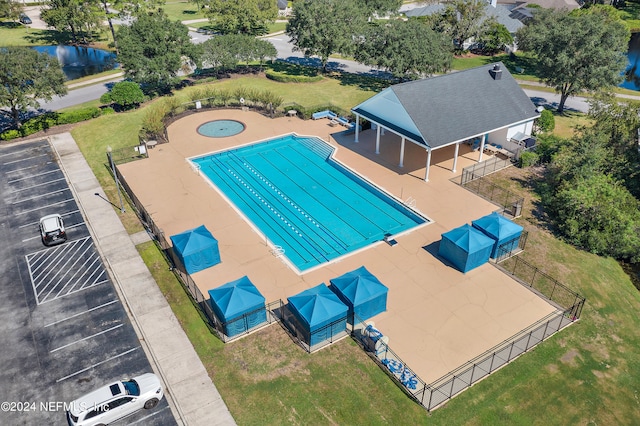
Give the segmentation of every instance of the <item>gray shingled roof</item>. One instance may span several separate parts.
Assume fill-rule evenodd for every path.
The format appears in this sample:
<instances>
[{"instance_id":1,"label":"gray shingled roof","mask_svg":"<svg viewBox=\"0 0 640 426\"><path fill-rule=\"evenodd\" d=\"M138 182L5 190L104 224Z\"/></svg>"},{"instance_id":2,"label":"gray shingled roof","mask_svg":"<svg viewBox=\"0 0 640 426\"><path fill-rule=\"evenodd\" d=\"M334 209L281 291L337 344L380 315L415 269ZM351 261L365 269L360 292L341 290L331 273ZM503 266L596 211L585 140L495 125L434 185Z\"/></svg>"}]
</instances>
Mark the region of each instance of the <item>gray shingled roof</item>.
<instances>
[{"instance_id":1,"label":"gray shingled roof","mask_svg":"<svg viewBox=\"0 0 640 426\"><path fill-rule=\"evenodd\" d=\"M417 142L436 148L534 119L539 116L535 106L501 62L497 62L501 70L501 79L495 80L490 73L495 64L491 64L430 78L394 85L355 107L353 111L370 120L381 124Z\"/></svg>"}]
</instances>

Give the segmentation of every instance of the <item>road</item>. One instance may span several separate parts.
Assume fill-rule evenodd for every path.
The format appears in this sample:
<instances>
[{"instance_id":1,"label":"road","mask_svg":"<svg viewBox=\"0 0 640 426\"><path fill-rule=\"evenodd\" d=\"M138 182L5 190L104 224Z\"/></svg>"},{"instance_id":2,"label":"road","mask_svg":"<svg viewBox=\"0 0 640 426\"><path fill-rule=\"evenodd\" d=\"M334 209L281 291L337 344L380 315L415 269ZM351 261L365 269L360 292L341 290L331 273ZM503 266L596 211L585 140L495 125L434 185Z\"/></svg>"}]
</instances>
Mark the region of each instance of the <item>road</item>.
<instances>
[{"instance_id":1,"label":"road","mask_svg":"<svg viewBox=\"0 0 640 426\"><path fill-rule=\"evenodd\" d=\"M51 101L42 103L40 108L44 111L54 111L97 99L109 90L110 86L121 78L107 82L103 81L97 84L86 86L69 91L69 94L63 97L54 97ZM290 62L305 65L320 66L320 61L316 58L305 58L302 53L293 51L293 47L285 33L264 38L276 47L278 54L278 58ZM354 61L339 59L331 59L328 64L329 69L353 73L384 76L385 72L363 65ZM536 106L543 106L548 109L553 109L557 107L560 101L560 95L553 93L531 89L524 89ZM583 112L588 112L588 104L585 98L577 97L570 97L565 104L565 109ZM193 32L189 32L194 43L199 43L206 40L209 36Z\"/></svg>"}]
</instances>

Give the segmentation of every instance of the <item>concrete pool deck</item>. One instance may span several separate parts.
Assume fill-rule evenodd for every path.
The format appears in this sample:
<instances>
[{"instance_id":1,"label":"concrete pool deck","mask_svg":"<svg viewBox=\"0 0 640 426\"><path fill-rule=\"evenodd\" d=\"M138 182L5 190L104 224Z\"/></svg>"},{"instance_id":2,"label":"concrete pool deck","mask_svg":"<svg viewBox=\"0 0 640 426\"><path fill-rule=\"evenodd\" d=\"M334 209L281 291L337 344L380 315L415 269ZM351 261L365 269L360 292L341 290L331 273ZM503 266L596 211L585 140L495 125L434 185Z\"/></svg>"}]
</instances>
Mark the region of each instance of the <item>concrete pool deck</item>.
<instances>
[{"instance_id":1,"label":"concrete pool deck","mask_svg":"<svg viewBox=\"0 0 640 426\"><path fill-rule=\"evenodd\" d=\"M196 113L179 119L167 128L170 143L160 144L150 150L148 159L118 166L126 180L154 220L167 237L204 224L218 240L222 263L192 276L202 293L245 275L249 277L269 302L286 298L364 265L389 288L387 311L372 318L378 328L389 337L389 346L428 384L551 313L557 309L491 265L484 265L464 275L437 257L438 245L442 233L495 211L496 207L451 181L463 168L476 162L478 154L462 144L456 173L452 173L454 147L433 151L429 183L424 182L426 152L419 147L407 142L404 168L398 168L400 138L387 132L382 141L379 154L375 155L375 131L362 131L359 143L353 143L353 135L340 135L341 128L331 127L327 119L305 121L295 117L271 119L250 111L216 110ZM397 237L398 244L392 247L382 241L300 275L273 254L264 237L255 229L188 163L187 158L254 142L292 132L320 137L338 148L335 158L401 200L414 199L416 209L433 221ZM199 124L216 119L232 119L246 123L246 131L232 137L210 138L197 134Z\"/></svg>"}]
</instances>

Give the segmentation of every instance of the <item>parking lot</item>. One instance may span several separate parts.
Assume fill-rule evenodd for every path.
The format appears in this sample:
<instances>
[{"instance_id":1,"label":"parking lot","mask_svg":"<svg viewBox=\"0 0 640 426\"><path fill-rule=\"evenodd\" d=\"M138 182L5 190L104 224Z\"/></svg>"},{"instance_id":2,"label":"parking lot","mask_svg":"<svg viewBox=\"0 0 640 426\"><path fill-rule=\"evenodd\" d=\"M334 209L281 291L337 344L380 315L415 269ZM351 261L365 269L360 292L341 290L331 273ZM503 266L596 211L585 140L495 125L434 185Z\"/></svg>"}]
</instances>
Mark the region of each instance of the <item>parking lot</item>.
<instances>
[{"instance_id":1,"label":"parking lot","mask_svg":"<svg viewBox=\"0 0 640 426\"><path fill-rule=\"evenodd\" d=\"M52 149L46 141L0 146L0 265L3 269L0 284L0 340L2 347L0 354L0 400L0 424L25 425L65 424L65 404L96 388L117 380L153 371L107 272L68 184ZM61 244L49 247L44 245L40 237L39 218L54 213L61 214L69 240ZM171 425L176 424L165 398L155 409L141 411L115 424ZM105 201L105 209L113 208Z\"/></svg>"}]
</instances>

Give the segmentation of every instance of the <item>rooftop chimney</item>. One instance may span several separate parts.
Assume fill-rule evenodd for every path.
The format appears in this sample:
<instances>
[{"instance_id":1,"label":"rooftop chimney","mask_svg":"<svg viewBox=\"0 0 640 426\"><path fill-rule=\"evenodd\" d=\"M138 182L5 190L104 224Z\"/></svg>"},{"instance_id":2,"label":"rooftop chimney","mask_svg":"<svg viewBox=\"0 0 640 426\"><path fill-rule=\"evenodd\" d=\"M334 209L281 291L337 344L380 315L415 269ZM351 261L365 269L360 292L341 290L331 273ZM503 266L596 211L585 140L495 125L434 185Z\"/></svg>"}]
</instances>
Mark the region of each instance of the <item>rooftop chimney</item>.
<instances>
[{"instance_id":1,"label":"rooftop chimney","mask_svg":"<svg viewBox=\"0 0 640 426\"><path fill-rule=\"evenodd\" d=\"M500 80L501 78L502 71L499 64L495 64L491 70L489 71L494 80Z\"/></svg>"}]
</instances>

